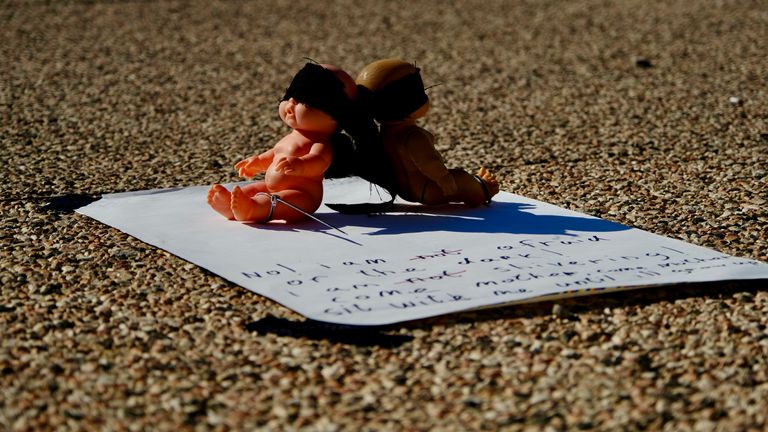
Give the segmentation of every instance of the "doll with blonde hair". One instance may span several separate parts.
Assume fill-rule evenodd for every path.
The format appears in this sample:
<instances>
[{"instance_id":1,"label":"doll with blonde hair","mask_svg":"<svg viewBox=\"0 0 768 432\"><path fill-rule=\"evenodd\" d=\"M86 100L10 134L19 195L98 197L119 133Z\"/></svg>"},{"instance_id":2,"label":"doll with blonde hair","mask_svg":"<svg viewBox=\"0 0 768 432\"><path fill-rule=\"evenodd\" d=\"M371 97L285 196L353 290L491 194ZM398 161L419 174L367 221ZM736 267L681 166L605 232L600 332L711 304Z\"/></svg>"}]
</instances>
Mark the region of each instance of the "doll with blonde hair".
<instances>
[{"instance_id":1,"label":"doll with blonde hair","mask_svg":"<svg viewBox=\"0 0 768 432\"><path fill-rule=\"evenodd\" d=\"M441 156L434 146L435 138L431 133L417 125L416 121L425 116L429 108L429 100L425 92L419 69L412 64L398 59L385 59L368 64L359 74L356 80L361 94L365 92L375 119L380 125L380 137L392 168L397 186L397 194L409 201L432 205L459 202L472 206L490 203L491 199L499 190L498 180L483 167L474 175L458 168L450 169L446 167Z\"/></svg>"}]
</instances>

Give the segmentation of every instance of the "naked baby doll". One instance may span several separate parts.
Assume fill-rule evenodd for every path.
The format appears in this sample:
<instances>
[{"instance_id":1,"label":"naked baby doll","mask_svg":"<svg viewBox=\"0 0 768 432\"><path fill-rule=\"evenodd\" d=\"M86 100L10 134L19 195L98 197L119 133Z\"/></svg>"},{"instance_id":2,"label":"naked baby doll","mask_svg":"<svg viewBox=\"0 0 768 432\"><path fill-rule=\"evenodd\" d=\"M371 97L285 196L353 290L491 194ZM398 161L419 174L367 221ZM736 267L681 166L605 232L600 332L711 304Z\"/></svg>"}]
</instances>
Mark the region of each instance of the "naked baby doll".
<instances>
[{"instance_id":1,"label":"naked baby doll","mask_svg":"<svg viewBox=\"0 0 768 432\"><path fill-rule=\"evenodd\" d=\"M380 124L380 135L394 172L398 195L409 201L431 205L460 202L473 206L489 202L499 190L498 182L492 174L482 167L475 176L461 169L448 169L434 146L435 139L432 134L417 125L416 120L426 115L429 103L418 69L412 64L396 59L378 60L366 66L357 77L357 84L369 93L371 108L375 118Z\"/></svg>"},{"instance_id":2,"label":"naked baby doll","mask_svg":"<svg viewBox=\"0 0 768 432\"><path fill-rule=\"evenodd\" d=\"M357 90L354 81L347 73L334 66L308 63L296 74L279 105L278 112L281 119L294 130L279 141L272 149L239 162L234 166L240 176L250 178L259 173L265 172L264 180L252 183L242 187L235 186L231 192L221 185L216 184L210 188L207 198L209 205L227 219L242 221L265 223L271 220L299 221L305 218L304 214L271 198L275 194L282 200L311 214L321 205L323 194L322 182L324 173L331 164L332 157L331 136L338 132L339 122L348 115L351 102L356 98Z\"/></svg>"}]
</instances>

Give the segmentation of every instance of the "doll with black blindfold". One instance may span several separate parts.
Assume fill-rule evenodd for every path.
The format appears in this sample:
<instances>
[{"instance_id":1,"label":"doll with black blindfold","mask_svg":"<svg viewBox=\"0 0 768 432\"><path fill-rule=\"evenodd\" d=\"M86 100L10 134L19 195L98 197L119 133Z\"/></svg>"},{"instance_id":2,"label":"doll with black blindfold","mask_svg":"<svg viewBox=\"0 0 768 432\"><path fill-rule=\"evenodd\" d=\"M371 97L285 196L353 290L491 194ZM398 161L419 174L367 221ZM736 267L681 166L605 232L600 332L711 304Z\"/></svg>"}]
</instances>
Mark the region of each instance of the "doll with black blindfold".
<instances>
[{"instance_id":1,"label":"doll with black blindfold","mask_svg":"<svg viewBox=\"0 0 768 432\"><path fill-rule=\"evenodd\" d=\"M213 185L209 190L207 199L210 206L227 219L265 223L271 220L299 221L307 216L273 199L273 195L307 213L313 213L321 205L323 194L323 177L333 158L331 139L340 129L340 125L349 113L351 104L358 92L353 79L345 72L334 66L308 63L296 74L279 105L278 112L281 119L293 130L268 151L245 159L236 164L235 168L240 176L250 178L259 173L265 172L264 180L240 187L236 185L231 192L221 185Z\"/></svg>"},{"instance_id":2,"label":"doll with black blindfold","mask_svg":"<svg viewBox=\"0 0 768 432\"><path fill-rule=\"evenodd\" d=\"M359 74L356 81L361 90L366 92L374 117L380 124L380 136L393 169L398 195L409 201L432 205L459 202L473 206L490 203L491 199L499 190L499 184L493 175L482 167L475 176L461 169L448 169L434 145L435 138L431 133L416 124L416 120L425 116L429 108L429 103L418 69L412 64L396 59L385 59L369 64Z\"/></svg>"}]
</instances>

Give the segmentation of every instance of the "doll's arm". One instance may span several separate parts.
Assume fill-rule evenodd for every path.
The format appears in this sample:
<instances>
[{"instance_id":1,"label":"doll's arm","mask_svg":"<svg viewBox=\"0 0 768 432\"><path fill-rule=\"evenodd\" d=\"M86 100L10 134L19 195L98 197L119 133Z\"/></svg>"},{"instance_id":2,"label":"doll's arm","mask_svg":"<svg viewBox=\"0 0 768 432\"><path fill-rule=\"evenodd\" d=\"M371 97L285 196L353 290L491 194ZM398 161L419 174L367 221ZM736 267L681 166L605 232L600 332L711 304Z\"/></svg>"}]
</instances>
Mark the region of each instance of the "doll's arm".
<instances>
[{"instance_id":1,"label":"doll's arm","mask_svg":"<svg viewBox=\"0 0 768 432\"><path fill-rule=\"evenodd\" d=\"M332 158L332 148L329 144L321 143L314 143L307 154L301 157L287 156L279 160L275 166L276 170L286 174L309 177L321 177L331 164Z\"/></svg>"},{"instance_id":2,"label":"doll's arm","mask_svg":"<svg viewBox=\"0 0 768 432\"><path fill-rule=\"evenodd\" d=\"M266 170L272 162L274 158L274 148L260 154L245 159L239 162L235 166L239 176L249 178L257 174Z\"/></svg>"},{"instance_id":3,"label":"doll's arm","mask_svg":"<svg viewBox=\"0 0 768 432\"><path fill-rule=\"evenodd\" d=\"M453 176L445 165L440 154L435 148L433 142L433 137L428 132L420 131L409 135L405 146L400 147L411 160L416 168L425 176L439 185L445 195L451 195L456 192L457 186Z\"/></svg>"}]
</instances>

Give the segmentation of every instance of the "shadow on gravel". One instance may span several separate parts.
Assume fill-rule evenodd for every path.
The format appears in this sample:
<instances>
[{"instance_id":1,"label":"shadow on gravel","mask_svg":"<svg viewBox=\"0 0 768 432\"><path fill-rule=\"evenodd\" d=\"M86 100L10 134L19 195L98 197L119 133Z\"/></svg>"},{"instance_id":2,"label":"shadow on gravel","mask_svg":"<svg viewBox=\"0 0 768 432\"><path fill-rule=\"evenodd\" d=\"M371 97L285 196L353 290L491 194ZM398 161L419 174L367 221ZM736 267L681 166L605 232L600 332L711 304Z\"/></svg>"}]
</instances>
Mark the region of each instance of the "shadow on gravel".
<instances>
[{"instance_id":1,"label":"shadow on gravel","mask_svg":"<svg viewBox=\"0 0 768 432\"><path fill-rule=\"evenodd\" d=\"M705 297L723 300L733 298L741 302L749 302L754 300L754 292L768 290L765 280L736 281L681 284L596 295L545 301L450 314L443 316L383 326L351 326L328 323L313 320L295 321L271 316L249 323L245 326L248 331L263 334L270 334L363 347L396 348L414 340L414 336L401 334L390 334L386 331L403 330L430 329L437 326L446 326L521 318L533 318L555 315L559 318L578 321L581 314L615 307L644 306L662 302L672 302L686 298ZM734 307L723 303L724 308Z\"/></svg>"},{"instance_id":2,"label":"shadow on gravel","mask_svg":"<svg viewBox=\"0 0 768 432\"><path fill-rule=\"evenodd\" d=\"M384 348L395 348L414 339L411 335L398 335L388 334L381 331L382 327L372 327L350 326L326 323L312 320L300 321L294 321L270 316L250 323L245 326L248 331L264 334L268 333L300 339L302 338L319 341L323 340L331 342L364 347L371 347L376 346Z\"/></svg>"},{"instance_id":3,"label":"shadow on gravel","mask_svg":"<svg viewBox=\"0 0 768 432\"><path fill-rule=\"evenodd\" d=\"M608 308L635 306L647 306L652 304L701 297L724 300L734 297L743 302L753 301L755 292L768 291L767 280L757 280L721 281L667 285L602 294L543 301L534 303L513 305L490 309L463 312L395 325L395 328L422 329L438 326L446 326L506 319L543 317L549 315L556 315L562 319L579 320L582 313L598 311Z\"/></svg>"},{"instance_id":4,"label":"shadow on gravel","mask_svg":"<svg viewBox=\"0 0 768 432\"><path fill-rule=\"evenodd\" d=\"M82 194L67 194L65 195L51 197L43 207L43 210L61 213L70 213L81 207L85 206L101 199L101 197Z\"/></svg>"}]
</instances>

